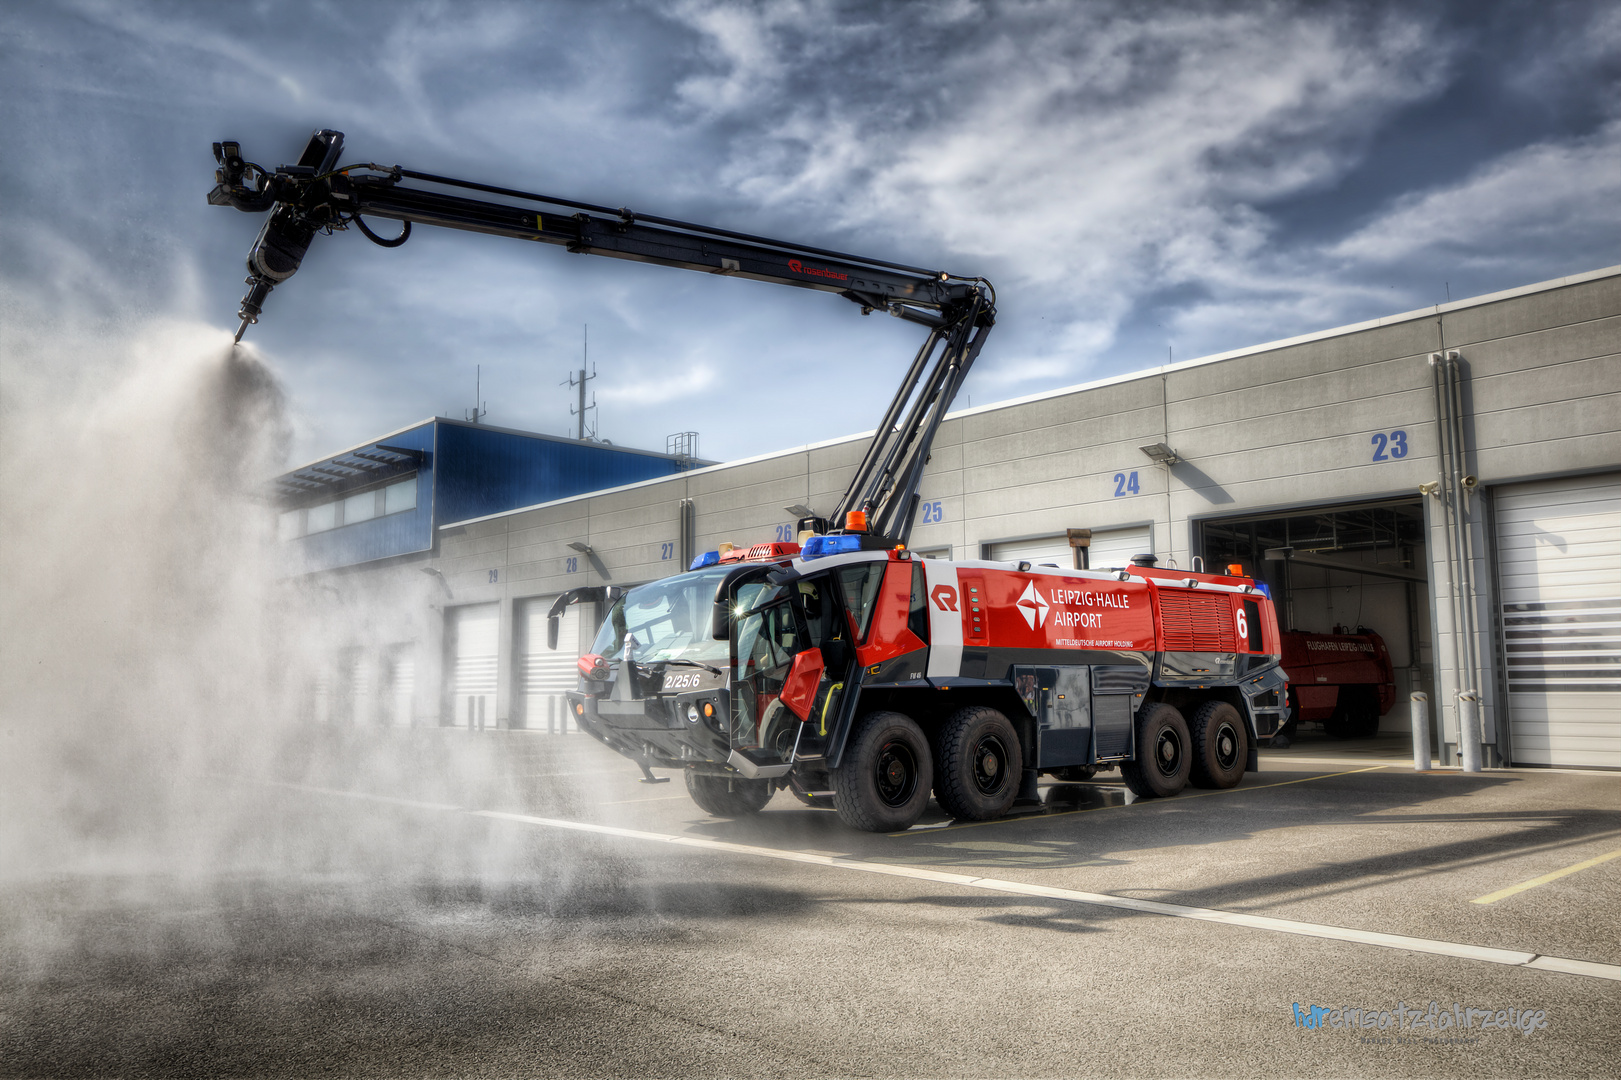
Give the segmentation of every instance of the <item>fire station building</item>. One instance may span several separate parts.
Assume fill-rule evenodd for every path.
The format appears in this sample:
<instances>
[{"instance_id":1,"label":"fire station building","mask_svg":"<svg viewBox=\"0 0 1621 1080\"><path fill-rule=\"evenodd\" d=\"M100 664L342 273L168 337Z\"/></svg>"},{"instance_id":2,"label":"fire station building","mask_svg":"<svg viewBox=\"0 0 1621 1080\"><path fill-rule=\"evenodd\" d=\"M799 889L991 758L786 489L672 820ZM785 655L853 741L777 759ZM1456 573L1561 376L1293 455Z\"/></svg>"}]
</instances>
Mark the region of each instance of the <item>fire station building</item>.
<instances>
[{"instance_id":1,"label":"fire station building","mask_svg":"<svg viewBox=\"0 0 1621 1080\"><path fill-rule=\"evenodd\" d=\"M1270 586L1284 629L1378 633L1394 664L1398 704L1383 718L1381 732L1407 731L1409 693L1428 693L1442 762L1457 761L1460 693L1478 701L1488 764L1621 768L1621 267L1614 267L958 412L942 423L924 479L910 546L924 556L1112 567L1151 553L1161 566L1220 569L1235 563ZM803 510L826 514L842 493L867 439L864 434L730 463L671 469L618 485L432 522L433 536L407 554L327 560L315 575L347 608L372 612L341 646L368 675L325 691L400 702L382 713L362 703L327 713L419 724L567 729L559 695L595 631L590 607L570 607L556 652L546 648L545 615L559 593L583 584L633 585L684 570L695 555L722 545L789 539ZM392 658L410 657L411 686L390 686ZM383 450L378 463L403 476L410 466Z\"/></svg>"}]
</instances>

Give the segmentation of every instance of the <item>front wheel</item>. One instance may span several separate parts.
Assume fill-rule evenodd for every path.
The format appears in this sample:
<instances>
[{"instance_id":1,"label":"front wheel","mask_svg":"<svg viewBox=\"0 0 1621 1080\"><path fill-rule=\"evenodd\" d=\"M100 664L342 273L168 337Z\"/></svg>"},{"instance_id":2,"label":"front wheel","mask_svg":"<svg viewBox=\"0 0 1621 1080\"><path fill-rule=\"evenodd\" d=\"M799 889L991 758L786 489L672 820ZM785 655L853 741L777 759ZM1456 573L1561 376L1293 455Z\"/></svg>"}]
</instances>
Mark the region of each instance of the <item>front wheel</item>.
<instances>
[{"instance_id":1,"label":"front wheel","mask_svg":"<svg viewBox=\"0 0 1621 1080\"><path fill-rule=\"evenodd\" d=\"M1018 736L1007 718L996 710L983 706L963 709L945 721L937 737L935 795L942 808L955 819L973 821L990 820L1007 814L1018 792L1022 768L1022 755Z\"/></svg>"},{"instance_id":2,"label":"front wheel","mask_svg":"<svg viewBox=\"0 0 1621 1080\"><path fill-rule=\"evenodd\" d=\"M1139 798L1168 797L1178 794L1187 783L1191 768L1191 742L1187 726L1180 712L1168 704L1159 703L1147 706L1138 713L1136 724L1136 754L1134 760L1122 763L1121 770L1126 786Z\"/></svg>"},{"instance_id":3,"label":"front wheel","mask_svg":"<svg viewBox=\"0 0 1621 1080\"><path fill-rule=\"evenodd\" d=\"M1190 779L1196 787L1222 789L1234 787L1241 781L1247 764L1248 740L1245 724L1233 706L1223 701L1210 701L1203 704L1194 712L1190 726L1194 749Z\"/></svg>"},{"instance_id":4,"label":"front wheel","mask_svg":"<svg viewBox=\"0 0 1621 1080\"><path fill-rule=\"evenodd\" d=\"M893 712L876 712L864 718L853 733L838 767L833 772L834 804L841 818L850 826L866 831L901 831L916 823L926 808L933 779L933 767L927 739L919 726L907 716Z\"/></svg>"},{"instance_id":5,"label":"front wheel","mask_svg":"<svg viewBox=\"0 0 1621 1080\"><path fill-rule=\"evenodd\" d=\"M690 796L699 807L714 816L732 818L749 816L759 812L770 800L773 794L772 784L769 780L757 779L752 780L741 776L728 776L704 774L690 768L685 771L686 784Z\"/></svg>"}]
</instances>

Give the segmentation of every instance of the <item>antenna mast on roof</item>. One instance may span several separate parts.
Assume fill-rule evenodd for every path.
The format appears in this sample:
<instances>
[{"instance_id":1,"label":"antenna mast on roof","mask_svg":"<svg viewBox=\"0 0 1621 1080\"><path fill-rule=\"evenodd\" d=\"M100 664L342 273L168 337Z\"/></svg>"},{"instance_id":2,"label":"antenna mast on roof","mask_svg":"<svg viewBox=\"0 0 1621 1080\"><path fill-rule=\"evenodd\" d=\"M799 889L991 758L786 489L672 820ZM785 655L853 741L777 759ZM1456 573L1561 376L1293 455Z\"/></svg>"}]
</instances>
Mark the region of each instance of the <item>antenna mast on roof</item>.
<instances>
[{"instance_id":1,"label":"antenna mast on roof","mask_svg":"<svg viewBox=\"0 0 1621 1080\"><path fill-rule=\"evenodd\" d=\"M481 365L476 365L475 386L475 405L471 410L464 412L464 418L473 423L479 423L482 417L487 416L487 408L483 408L483 403L481 397Z\"/></svg>"},{"instance_id":2,"label":"antenna mast on roof","mask_svg":"<svg viewBox=\"0 0 1621 1080\"><path fill-rule=\"evenodd\" d=\"M584 330L582 358L582 366L577 373L571 373L566 385L578 389L578 407L571 406L571 415L577 416L577 439L597 441L597 429L595 423L588 432L585 419L586 411L597 409L593 391L590 405L586 405L586 382L597 377L593 364L587 374L588 352L588 324L583 324Z\"/></svg>"}]
</instances>

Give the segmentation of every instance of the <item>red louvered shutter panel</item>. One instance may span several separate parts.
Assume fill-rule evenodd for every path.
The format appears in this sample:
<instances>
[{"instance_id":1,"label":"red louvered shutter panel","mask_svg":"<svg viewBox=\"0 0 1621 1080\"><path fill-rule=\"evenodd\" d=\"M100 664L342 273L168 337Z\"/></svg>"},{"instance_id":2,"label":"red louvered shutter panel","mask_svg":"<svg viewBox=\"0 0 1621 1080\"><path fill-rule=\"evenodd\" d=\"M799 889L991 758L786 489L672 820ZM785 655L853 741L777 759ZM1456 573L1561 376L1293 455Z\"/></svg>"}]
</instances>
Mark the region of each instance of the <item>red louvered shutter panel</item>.
<instances>
[{"instance_id":1,"label":"red louvered shutter panel","mask_svg":"<svg viewBox=\"0 0 1621 1080\"><path fill-rule=\"evenodd\" d=\"M1236 635L1229 597L1223 595L1162 588L1159 593L1161 620L1164 636L1163 650L1170 651L1230 653L1237 651Z\"/></svg>"}]
</instances>

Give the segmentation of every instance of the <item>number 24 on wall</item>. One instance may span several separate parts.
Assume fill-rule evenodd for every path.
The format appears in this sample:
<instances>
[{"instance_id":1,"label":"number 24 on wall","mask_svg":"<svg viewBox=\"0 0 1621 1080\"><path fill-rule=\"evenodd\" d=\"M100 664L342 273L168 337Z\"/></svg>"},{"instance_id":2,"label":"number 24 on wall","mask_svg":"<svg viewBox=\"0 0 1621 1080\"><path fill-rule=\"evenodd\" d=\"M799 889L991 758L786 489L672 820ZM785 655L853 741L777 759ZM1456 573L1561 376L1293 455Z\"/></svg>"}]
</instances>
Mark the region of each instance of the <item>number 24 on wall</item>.
<instances>
[{"instance_id":1,"label":"number 24 on wall","mask_svg":"<svg viewBox=\"0 0 1621 1080\"><path fill-rule=\"evenodd\" d=\"M1403 430L1396 430L1388 433L1374 433L1371 437L1371 443L1374 449L1371 461L1376 462L1405 458L1408 452L1407 433Z\"/></svg>"}]
</instances>

